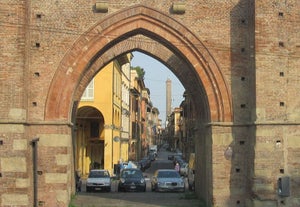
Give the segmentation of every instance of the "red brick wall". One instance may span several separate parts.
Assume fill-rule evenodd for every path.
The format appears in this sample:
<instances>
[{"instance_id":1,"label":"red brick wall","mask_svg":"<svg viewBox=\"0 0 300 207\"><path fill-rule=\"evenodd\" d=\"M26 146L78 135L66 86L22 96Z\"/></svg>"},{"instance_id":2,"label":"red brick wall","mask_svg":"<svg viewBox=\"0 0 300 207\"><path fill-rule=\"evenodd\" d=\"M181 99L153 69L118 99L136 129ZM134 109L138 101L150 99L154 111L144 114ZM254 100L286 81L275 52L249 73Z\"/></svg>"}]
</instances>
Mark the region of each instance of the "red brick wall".
<instances>
[{"instance_id":1,"label":"red brick wall","mask_svg":"<svg viewBox=\"0 0 300 207\"><path fill-rule=\"evenodd\" d=\"M276 1L272 0L260 1L243 0L235 1L185 1L186 12L180 15L169 12L173 1L169 0L164 1L156 0L151 1L109 0L108 5L108 13L94 13L93 8L95 1L37 1L3 0L1 4L0 21L0 45L1 49L0 58L0 140L4 141L0 148L0 161L4 157L26 157L26 171L10 173L7 166L0 166L2 173L0 195L5 196L16 193L26 196L22 197L30 207L32 202L32 152L29 144L31 139L40 135L55 140L57 135L70 136L69 146L53 146L46 141L40 149L39 167L45 173L61 173L67 175L65 183L45 182L45 174L39 177L41 184L40 189L51 189L51 197L58 197L56 189L68 194L72 193L72 153L70 124L71 118L72 102L79 99L80 95L91 78L101 67L117 55L132 49L139 49L150 53L168 65L194 97L199 125L210 125L197 135L198 143L198 166L206 166L207 170L199 169L199 175L205 175L208 179L203 188L199 178L197 194L208 202L223 206L266 206L264 202L257 200L271 199L271 203L284 203L289 206L297 206L299 202L299 171L299 143L295 137L299 136L299 60L299 5L294 1ZM124 41L114 45L109 45L110 41L131 28L146 23L145 16L138 16L133 24L124 21L124 25L116 24L138 11L129 8L142 9L137 4L143 5L147 14L165 22L140 26L156 33L154 40L132 37L131 41ZM277 196L276 182L279 176L291 176L291 198L285 199ZM60 166L54 154L70 156L70 162ZM224 152L230 144L233 148L235 156L229 161L224 158ZM26 178L30 184L21 187L15 185L18 177ZM89 59L101 49L100 58L93 62ZM63 197L56 205L65 206L68 200ZM50 202L45 193L40 195L41 201ZM218 172L219 167L224 167L224 171ZM222 196L222 192L227 192L228 196ZM100 37L103 33L108 35L104 38ZM278 167L285 170L278 173ZM13 176L7 181L8 174ZM170 25L168 32L164 28ZM219 140L225 135L225 141ZM279 141L281 148L276 148ZM171 18L161 18L165 15Z\"/></svg>"}]
</instances>

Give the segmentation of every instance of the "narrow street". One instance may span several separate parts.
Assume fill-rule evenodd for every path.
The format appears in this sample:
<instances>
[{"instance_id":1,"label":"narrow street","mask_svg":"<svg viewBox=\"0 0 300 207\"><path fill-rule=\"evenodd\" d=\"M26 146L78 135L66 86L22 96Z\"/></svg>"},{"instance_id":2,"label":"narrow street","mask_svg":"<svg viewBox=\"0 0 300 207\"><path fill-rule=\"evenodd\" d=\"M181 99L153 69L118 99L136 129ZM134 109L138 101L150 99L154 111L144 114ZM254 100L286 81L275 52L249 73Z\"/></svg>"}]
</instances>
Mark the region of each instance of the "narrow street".
<instances>
[{"instance_id":1,"label":"narrow street","mask_svg":"<svg viewBox=\"0 0 300 207\"><path fill-rule=\"evenodd\" d=\"M170 192L151 192L151 187L150 180L153 174L156 169L169 168L174 168L172 161L167 159L168 155L173 153L164 150L166 149L161 149L158 153L157 159L152 164L150 168L143 173L146 178L147 186L146 192L117 192L118 181L113 181L112 185L112 189L110 193L102 192L85 193L85 184L83 181L82 192L78 193L74 199L71 206L74 207L112 207L116 206L121 207L178 207L184 206L193 207L201 207L200 201L195 198L194 192L190 192L187 187L187 182L186 185L186 193Z\"/></svg>"}]
</instances>

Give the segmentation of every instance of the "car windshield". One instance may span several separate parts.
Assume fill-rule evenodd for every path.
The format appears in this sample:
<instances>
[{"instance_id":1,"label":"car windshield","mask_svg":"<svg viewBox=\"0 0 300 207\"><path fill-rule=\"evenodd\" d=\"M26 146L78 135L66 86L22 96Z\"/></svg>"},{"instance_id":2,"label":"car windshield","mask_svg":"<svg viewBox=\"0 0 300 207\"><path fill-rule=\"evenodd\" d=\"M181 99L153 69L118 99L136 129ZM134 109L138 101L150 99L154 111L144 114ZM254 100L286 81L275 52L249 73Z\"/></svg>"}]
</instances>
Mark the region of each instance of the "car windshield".
<instances>
[{"instance_id":1,"label":"car windshield","mask_svg":"<svg viewBox=\"0 0 300 207\"><path fill-rule=\"evenodd\" d=\"M123 170L121 176L123 178L139 177L143 177L142 173L140 171L136 170Z\"/></svg>"},{"instance_id":2,"label":"car windshield","mask_svg":"<svg viewBox=\"0 0 300 207\"><path fill-rule=\"evenodd\" d=\"M106 178L104 177L109 177L109 175L108 171L91 171L89 175L89 178L100 178L98 177L102 178L100 177Z\"/></svg>"},{"instance_id":3,"label":"car windshield","mask_svg":"<svg viewBox=\"0 0 300 207\"><path fill-rule=\"evenodd\" d=\"M159 171L157 177L160 178L179 178L180 176L178 172L174 171Z\"/></svg>"}]
</instances>

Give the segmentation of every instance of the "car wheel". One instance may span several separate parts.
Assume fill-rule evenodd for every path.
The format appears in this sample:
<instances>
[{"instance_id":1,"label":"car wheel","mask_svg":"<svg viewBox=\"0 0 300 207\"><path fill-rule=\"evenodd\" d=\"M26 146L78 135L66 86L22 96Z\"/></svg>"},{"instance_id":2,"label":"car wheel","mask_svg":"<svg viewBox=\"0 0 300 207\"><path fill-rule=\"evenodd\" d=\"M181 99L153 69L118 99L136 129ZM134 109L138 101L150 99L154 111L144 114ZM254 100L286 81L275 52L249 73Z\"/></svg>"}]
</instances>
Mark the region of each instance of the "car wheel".
<instances>
[{"instance_id":1,"label":"car wheel","mask_svg":"<svg viewBox=\"0 0 300 207\"><path fill-rule=\"evenodd\" d=\"M91 189L88 187L86 187L86 192L91 192Z\"/></svg>"},{"instance_id":2,"label":"car wheel","mask_svg":"<svg viewBox=\"0 0 300 207\"><path fill-rule=\"evenodd\" d=\"M111 192L111 187L108 187L106 191L109 192Z\"/></svg>"}]
</instances>

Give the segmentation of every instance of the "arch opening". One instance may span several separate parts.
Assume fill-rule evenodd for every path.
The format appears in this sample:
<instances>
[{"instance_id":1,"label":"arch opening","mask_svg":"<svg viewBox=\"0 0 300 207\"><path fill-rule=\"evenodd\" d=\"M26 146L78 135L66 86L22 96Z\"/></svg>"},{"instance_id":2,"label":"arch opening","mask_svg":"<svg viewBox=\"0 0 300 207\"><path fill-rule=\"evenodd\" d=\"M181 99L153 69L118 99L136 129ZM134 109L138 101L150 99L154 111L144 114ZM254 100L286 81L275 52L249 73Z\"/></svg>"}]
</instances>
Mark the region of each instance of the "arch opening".
<instances>
[{"instance_id":1,"label":"arch opening","mask_svg":"<svg viewBox=\"0 0 300 207\"><path fill-rule=\"evenodd\" d=\"M207 124L214 122L232 122L232 111L230 91L218 65L209 51L196 36L183 25L164 14L149 8L139 5L124 10L110 16L97 24L78 39L70 50L63 59L52 82L46 103L45 116L45 120L71 120L72 108L73 103L78 102L84 90L92 78L106 65L111 61L128 52L135 51L140 51L145 53L158 60L168 67L178 78L193 98L193 105L195 116L195 124L193 132L197 141L195 145L202 147L194 150L202 157L198 159L202 185L200 190L206 201L211 202L212 192L212 168L211 164L212 154L212 130L206 128ZM150 10L156 14L157 15L150 15ZM139 38L143 38L143 41L138 41ZM151 32L149 28L154 28Z\"/></svg>"},{"instance_id":2,"label":"arch opening","mask_svg":"<svg viewBox=\"0 0 300 207\"><path fill-rule=\"evenodd\" d=\"M183 78L179 71L173 71L187 89L190 88L184 80L197 78L194 83L197 87L196 92L205 93L207 97L207 103L203 103L203 99L197 101L197 103L206 107L210 113L208 119L215 122L232 120L230 92L220 71L217 64L207 49L203 45L187 28L163 14L155 11L159 18L155 19L147 14L148 8L141 6L138 6L127 9L132 11L131 15L125 18L120 16L126 11L119 12L112 17L116 22L107 23L109 18L104 20L91 29L76 42L74 46L64 58L61 65L59 67L51 85L50 92L46 102L45 120L65 119L69 119L71 113L70 109L74 98L77 99L81 96L72 92L77 91L82 92L87 84L88 80L91 80L92 76L97 73L102 66L106 64L114 58L131 50L145 49L138 43L128 44L128 46L120 50L120 44L115 44L125 37L129 39L128 34L132 35L142 31L146 31L148 27L155 27L157 31L151 31L156 37L156 41L164 46L167 41L170 52L179 51L175 54L181 54L179 60L186 58L185 65L191 66L183 70L189 74ZM172 55L162 61L167 65L171 65L168 61L172 60ZM149 51L157 57L161 57L159 51ZM167 18L169 24L165 24L162 20ZM95 35L97 31L101 31L101 35ZM63 84L66 83L67 87L59 87ZM83 43L87 46L82 48ZM82 81L83 77L86 81ZM91 38L84 38L88 36ZM67 62L71 64L64 64ZM82 82L84 86L80 85Z\"/></svg>"},{"instance_id":3,"label":"arch opening","mask_svg":"<svg viewBox=\"0 0 300 207\"><path fill-rule=\"evenodd\" d=\"M86 175L91 169L98 168L103 168L105 160L104 153L104 143L105 139L104 130L105 122L103 114L96 108L91 106L82 106L78 108L76 116L76 133L75 138L76 136L75 145L75 161L74 166L77 172L82 175Z\"/></svg>"}]
</instances>

